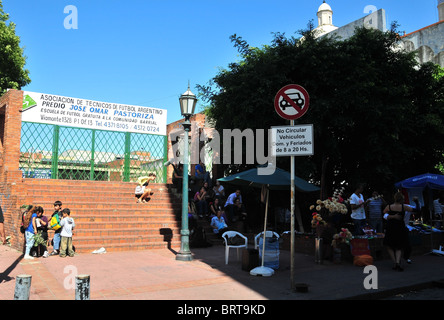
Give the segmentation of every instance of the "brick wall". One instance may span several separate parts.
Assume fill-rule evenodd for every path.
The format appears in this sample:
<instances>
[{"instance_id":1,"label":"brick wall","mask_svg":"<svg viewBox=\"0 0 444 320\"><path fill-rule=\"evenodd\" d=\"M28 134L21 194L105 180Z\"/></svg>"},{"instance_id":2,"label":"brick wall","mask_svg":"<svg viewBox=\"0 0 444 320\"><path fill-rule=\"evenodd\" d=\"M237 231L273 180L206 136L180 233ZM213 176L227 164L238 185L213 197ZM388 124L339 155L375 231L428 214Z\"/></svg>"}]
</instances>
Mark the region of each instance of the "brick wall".
<instances>
[{"instance_id":1,"label":"brick wall","mask_svg":"<svg viewBox=\"0 0 444 320\"><path fill-rule=\"evenodd\" d=\"M21 249L23 245L23 237L19 230L21 224L20 213L20 196L23 185L22 173L19 169L20 143L21 129L21 113L23 97L23 92L18 90L10 90L0 98L0 122L0 133L2 136L0 150L0 204L2 208L5 220L4 224L6 235L11 236L11 242L13 247L17 249Z\"/></svg>"},{"instance_id":2,"label":"brick wall","mask_svg":"<svg viewBox=\"0 0 444 320\"><path fill-rule=\"evenodd\" d=\"M211 136L211 131L215 129L213 129L208 127L206 121L206 117L204 113L199 113L193 115L190 120L192 124L191 129L189 136L189 141L199 140L200 134L203 129L206 134ZM183 130L182 124L184 121L184 119L175 122L171 123L167 126L168 146L168 159L174 158L170 133L174 130L177 129ZM173 166L169 166L167 170L167 183L172 183ZM190 174L194 175L195 172L194 165L190 165L190 170L191 170ZM213 166L213 178L215 175L216 166ZM194 150L190 150L191 154ZM196 146L199 144L193 144Z\"/></svg>"}]
</instances>

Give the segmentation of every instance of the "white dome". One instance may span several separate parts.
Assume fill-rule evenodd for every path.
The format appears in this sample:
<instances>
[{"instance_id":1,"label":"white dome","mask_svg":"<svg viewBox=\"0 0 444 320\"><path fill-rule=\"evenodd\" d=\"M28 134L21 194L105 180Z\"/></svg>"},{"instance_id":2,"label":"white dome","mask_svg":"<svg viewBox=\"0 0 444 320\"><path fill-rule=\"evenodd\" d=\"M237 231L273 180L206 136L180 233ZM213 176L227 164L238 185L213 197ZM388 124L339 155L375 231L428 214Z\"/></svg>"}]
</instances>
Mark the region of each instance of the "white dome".
<instances>
[{"instance_id":1,"label":"white dome","mask_svg":"<svg viewBox=\"0 0 444 320\"><path fill-rule=\"evenodd\" d=\"M324 1L320 6L318 9L318 12L323 11L332 11L331 7Z\"/></svg>"}]
</instances>

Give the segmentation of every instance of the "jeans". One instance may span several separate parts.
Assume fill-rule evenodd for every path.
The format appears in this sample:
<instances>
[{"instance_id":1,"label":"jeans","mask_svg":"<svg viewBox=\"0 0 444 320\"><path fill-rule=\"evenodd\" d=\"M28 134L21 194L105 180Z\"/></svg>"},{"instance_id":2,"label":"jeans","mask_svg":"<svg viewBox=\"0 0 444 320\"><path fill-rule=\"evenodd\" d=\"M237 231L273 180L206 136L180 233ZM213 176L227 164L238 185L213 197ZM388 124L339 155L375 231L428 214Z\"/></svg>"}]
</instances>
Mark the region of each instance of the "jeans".
<instances>
[{"instance_id":1,"label":"jeans","mask_svg":"<svg viewBox=\"0 0 444 320\"><path fill-rule=\"evenodd\" d=\"M33 246L35 241L33 237L34 237L34 234L28 231L25 231L26 246L25 251L25 255L29 255L30 253L30 251Z\"/></svg>"},{"instance_id":2,"label":"jeans","mask_svg":"<svg viewBox=\"0 0 444 320\"><path fill-rule=\"evenodd\" d=\"M54 234L53 243L54 241L53 246L53 250L57 250L57 252L60 248L61 237L60 232L59 232Z\"/></svg>"},{"instance_id":3,"label":"jeans","mask_svg":"<svg viewBox=\"0 0 444 320\"><path fill-rule=\"evenodd\" d=\"M196 206L198 211L198 215L202 216L207 214L208 212L208 204L206 200L203 200L196 202Z\"/></svg>"},{"instance_id":4,"label":"jeans","mask_svg":"<svg viewBox=\"0 0 444 320\"><path fill-rule=\"evenodd\" d=\"M382 233L383 229L383 223L381 218L370 218L369 221L369 225L374 229L376 233Z\"/></svg>"}]
</instances>

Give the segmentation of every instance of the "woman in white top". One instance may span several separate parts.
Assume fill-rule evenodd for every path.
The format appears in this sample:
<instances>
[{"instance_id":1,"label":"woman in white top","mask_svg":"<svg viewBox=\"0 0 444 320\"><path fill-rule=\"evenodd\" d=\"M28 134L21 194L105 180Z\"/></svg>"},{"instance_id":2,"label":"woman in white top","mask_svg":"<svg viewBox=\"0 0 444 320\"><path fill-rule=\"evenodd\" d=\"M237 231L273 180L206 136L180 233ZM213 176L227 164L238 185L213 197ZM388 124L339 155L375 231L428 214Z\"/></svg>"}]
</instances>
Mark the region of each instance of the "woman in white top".
<instances>
[{"instance_id":1,"label":"woman in white top","mask_svg":"<svg viewBox=\"0 0 444 320\"><path fill-rule=\"evenodd\" d=\"M214 194L215 192L215 197L220 198L218 199L223 199L225 196L225 192L224 188L220 183L219 181L216 181L216 183L214 187L213 188Z\"/></svg>"}]
</instances>

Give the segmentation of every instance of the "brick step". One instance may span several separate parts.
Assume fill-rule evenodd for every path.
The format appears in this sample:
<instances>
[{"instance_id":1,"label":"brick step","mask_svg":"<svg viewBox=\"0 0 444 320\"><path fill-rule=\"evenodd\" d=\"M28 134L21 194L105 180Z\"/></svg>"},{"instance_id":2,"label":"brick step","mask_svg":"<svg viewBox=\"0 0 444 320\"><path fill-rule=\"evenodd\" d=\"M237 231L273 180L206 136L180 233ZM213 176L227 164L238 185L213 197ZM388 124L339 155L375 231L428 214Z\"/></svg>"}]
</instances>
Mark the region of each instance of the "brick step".
<instances>
[{"instance_id":1,"label":"brick step","mask_svg":"<svg viewBox=\"0 0 444 320\"><path fill-rule=\"evenodd\" d=\"M90 246L96 248L104 247L106 248L117 244L121 245L142 244L148 245L154 243L169 242L165 240L165 236L160 234L156 235L132 235L124 237L120 235L108 236L104 237L100 236L94 236L76 237L74 233L73 242L75 246ZM169 239L180 242L180 234L173 234L172 238L168 236Z\"/></svg>"},{"instance_id":2,"label":"brick step","mask_svg":"<svg viewBox=\"0 0 444 320\"><path fill-rule=\"evenodd\" d=\"M41 189L64 190L72 190L76 191L81 190L87 188L98 190L115 190L113 191L120 190L130 192L134 192L134 191L138 183L131 183L119 182L121 183L103 182L91 181L83 182L71 180L53 180L39 181L39 179L34 179L37 181L25 181L25 185L30 189L37 190ZM159 191L166 191L170 190L173 186L171 184L157 183L150 183L149 186L151 189Z\"/></svg>"},{"instance_id":3,"label":"brick step","mask_svg":"<svg viewBox=\"0 0 444 320\"><path fill-rule=\"evenodd\" d=\"M120 193L116 194L115 192L109 193L87 191L80 193L73 193L49 192L51 191L43 192L40 191L39 193L29 192L25 195L23 195L23 198L31 201L42 203L48 203L52 206L56 200L62 201L62 203L69 202L71 203L76 202L103 203L122 203L127 204L136 203L136 199L133 193L126 194ZM181 198L170 194L158 194L154 193L147 202L151 204L155 203L159 204L181 204Z\"/></svg>"},{"instance_id":4,"label":"brick step","mask_svg":"<svg viewBox=\"0 0 444 320\"><path fill-rule=\"evenodd\" d=\"M59 198L62 203L64 208L77 209L88 208L92 210L97 209L106 209L110 211L128 210L129 209L141 211L151 210L158 209L177 209L181 208L181 202L160 201L150 200L145 203L136 203L136 201L113 201L115 202L104 200L100 201L96 201L90 200L90 201L74 199L68 199ZM37 205L42 206L46 210L50 211L54 209L53 205L54 201L50 201L40 198L35 198L33 199L27 198L28 202Z\"/></svg>"},{"instance_id":5,"label":"brick step","mask_svg":"<svg viewBox=\"0 0 444 320\"><path fill-rule=\"evenodd\" d=\"M107 198L111 199L114 198L118 198L129 199L133 200L135 197L134 190L129 192L120 191L112 190L103 191L95 189L89 189L85 188L85 189L77 191L69 190L53 190L55 189L47 190L27 190L25 195L29 197L41 197L41 196L54 198L65 197L88 197L96 199ZM177 197L168 192L164 191L162 192L158 192L154 191L152 195L153 199L174 199Z\"/></svg>"},{"instance_id":6,"label":"brick step","mask_svg":"<svg viewBox=\"0 0 444 320\"><path fill-rule=\"evenodd\" d=\"M137 223L141 223L143 222L149 225L159 223L170 223L177 222L176 216L171 214L154 214L140 213L138 214L110 214L96 215L92 216L89 214L80 214L72 215L76 223L100 223L104 222L109 223L128 223L132 222Z\"/></svg>"},{"instance_id":7,"label":"brick step","mask_svg":"<svg viewBox=\"0 0 444 320\"><path fill-rule=\"evenodd\" d=\"M76 253L91 253L94 251L103 247L105 248L107 252L131 251L144 250L164 249L171 248L176 248L175 251L179 251L180 245L180 241L173 241L169 242L165 241L159 241L157 242L151 242L147 244L143 243L118 244L114 244L105 246L98 246L94 244L74 244L76 249Z\"/></svg>"},{"instance_id":8,"label":"brick step","mask_svg":"<svg viewBox=\"0 0 444 320\"><path fill-rule=\"evenodd\" d=\"M166 214L173 214L179 211L180 207L179 205L171 206L173 205L163 206L152 206L148 203L138 204L122 204L118 206L111 206L108 204L99 204L77 203L64 203L63 208L69 208L74 215L82 214L91 215L103 215L112 213L135 214L148 214L146 213L155 214L163 213ZM41 205L45 211L45 214L49 217L53 212L53 208L52 204L44 203L34 203L37 205Z\"/></svg>"},{"instance_id":9,"label":"brick step","mask_svg":"<svg viewBox=\"0 0 444 320\"><path fill-rule=\"evenodd\" d=\"M152 227L146 228L141 228L138 224L132 228L128 228L128 225L124 228L120 227L120 228L110 226L101 228L82 228L76 226L74 234L75 238L76 237L82 238L95 236L102 237L120 236L124 238L136 236L159 236L163 237L162 233L161 235L162 230L167 230L173 234L176 235L180 233L180 229L176 226L166 226L159 228Z\"/></svg>"},{"instance_id":10,"label":"brick step","mask_svg":"<svg viewBox=\"0 0 444 320\"><path fill-rule=\"evenodd\" d=\"M106 187L84 186L79 186L75 187L67 186L51 186L29 186L24 191L28 192L33 192L39 194L45 194L49 192L54 193L84 193L85 191L90 192L100 193L125 194L134 194L135 190L135 186L129 188L115 187ZM150 185L149 187L154 193L161 194L168 194L172 191L168 188L162 187L158 187Z\"/></svg>"},{"instance_id":11,"label":"brick step","mask_svg":"<svg viewBox=\"0 0 444 320\"><path fill-rule=\"evenodd\" d=\"M134 221L134 219L125 221L119 221L107 219L106 218L101 221L90 221L90 219L87 221L80 218L76 216L75 221L75 229L76 233L85 231L110 230L119 230L128 231L136 229L141 232L144 231L151 232L152 230L175 229L179 230L180 222L174 219L166 219L163 217L159 217L159 219L153 220L148 220L144 219L140 221ZM49 228L48 234L53 235L55 231Z\"/></svg>"},{"instance_id":12,"label":"brick step","mask_svg":"<svg viewBox=\"0 0 444 320\"><path fill-rule=\"evenodd\" d=\"M95 199L109 198L108 199L118 198L134 200L135 198L134 190L127 192L119 190L117 193L116 190L109 190L103 191L101 190L84 188L83 190L73 191L75 190L53 190L55 189L47 190L28 190L22 195L29 197L44 197L52 199L63 197L89 197ZM157 192L154 190L151 197L154 199L176 199L179 197L165 191Z\"/></svg>"},{"instance_id":13,"label":"brick step","mask_svg":"<svg viewBox=\"0 0 444 320\"><path fill-rule=\"evenodd\" d=\"M88 204L92 206L105 205L114 207L121 206L152 206L162 206L166 207L173 206L177 206L181 205L181 201L177 200L169 199L157 199L153 197L144 203L140 203L136 201L136 198L127 199L125 198L102 198L96 199L92 197L43 197L28 197L25 199L33 203L37 203L42 206L44 205L52 208L55 201L54 199L61 201L64 207L67 203L72 204Z\"/></svg>"},{"instance_id":14,"label":"brick step","mask_svg":"<svg viewBox=\"0 0 444 320\"><path fill-rule=\"evenodd\" d=\"M80 180L71 180L43 179L27 178L23 178L23 182L34 186L38 185L63 186L67 186L67 185L75 187L76 186L88 186L92 185L100 187L108 187L129 186L133 186L137 185L137 182L108 181L102 181ZM171 186L171 184L163 183L155 183L151 182L150 185L165 186Z\"/></svg>"},{"instance_id":15,"label":"brick step","mask_svg":"<svg viewBox=\"0 0 444 320\"><path fill-rule=\"evenodd\" d=\"M25 190L19 199L20 203L30 203L42 206L45 210L45 215L49 218L53 212L53 204L56 199L62 201L64 208L70 208L76 223L73 241L77 252L91 252L103 247L108 251L141 250L164 248L173 246L180 247L180 220L178 216L181 208L181 199L173 193L172 185L164 184L149 184L154 193L148 203L137 203L134 194L136 183L55 180L34 179L25 179ZM49 237L53 239L54 231L49 230Z\"/></svg>"}]
</instances>

